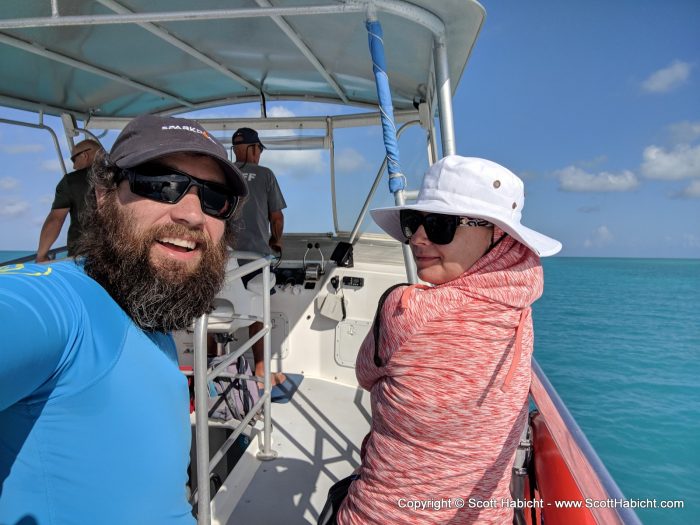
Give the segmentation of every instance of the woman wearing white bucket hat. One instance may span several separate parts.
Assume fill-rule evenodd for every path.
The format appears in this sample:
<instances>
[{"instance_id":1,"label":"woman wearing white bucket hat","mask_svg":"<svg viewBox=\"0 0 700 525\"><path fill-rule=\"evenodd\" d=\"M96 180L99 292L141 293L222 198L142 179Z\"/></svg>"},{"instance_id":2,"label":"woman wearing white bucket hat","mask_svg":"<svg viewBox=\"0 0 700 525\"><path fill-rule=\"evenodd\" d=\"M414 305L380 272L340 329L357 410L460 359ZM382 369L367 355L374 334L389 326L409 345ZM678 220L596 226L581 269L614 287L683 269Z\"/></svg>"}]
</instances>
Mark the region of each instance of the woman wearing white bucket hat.
<instances>
[{"instance_id":1,"label":"woman wearing white bucket hat","mask_svg":"<svg viewBox=\"0 0 700 525\"><path fill-rule=\"evenodd\" d=\"M372 427L362 446L359 476L351 485L337 515L338 524L503 524L512 522L513 510L501 502L511 499L509 486L516 449L527 420L533 334L530 305L542 294L543 276L539 256L553 255L561 249L561 243L523 226L520 221L524 200L523 182L506 168L485 159L449 156L434 164L426 174L416 204L372 210L374 221L392 237L410 243L420 278L434 286L416 285L399 287L385 295L378 308L375 324L358 353L356 372L360 385L372 393Z\"/></svg>"},{"instance_id":2,"label":"woman wearing white bucket hat","mask_svg":"<svg viewBox=\"0 0 700 525\"><path fill-rule=\"evenodd\" d=\"M524 201L524 186L522 180L506 168L494 162L480 158L453 156L448 156L434 164L425 175L416 203L411 205L370 210L372 217L381 228L397 240L405 241L407 238L400 222L400 210L414 210L426 213L445 214L458 217L465 216L486 220L500 228L540 256L551 256L561 251L561 243L526 227L520 223Z\"/></svg>"}]
</instances>

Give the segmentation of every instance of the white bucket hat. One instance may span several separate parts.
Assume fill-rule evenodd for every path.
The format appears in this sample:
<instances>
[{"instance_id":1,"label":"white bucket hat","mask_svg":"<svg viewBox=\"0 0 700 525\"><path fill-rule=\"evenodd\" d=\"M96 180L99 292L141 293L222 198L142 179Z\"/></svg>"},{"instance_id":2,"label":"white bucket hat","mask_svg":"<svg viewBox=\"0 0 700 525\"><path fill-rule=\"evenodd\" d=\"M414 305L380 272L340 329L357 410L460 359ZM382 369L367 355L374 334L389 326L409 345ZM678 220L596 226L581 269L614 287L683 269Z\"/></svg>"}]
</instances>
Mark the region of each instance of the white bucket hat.
<instances>
[{"instance_id":1,"label":"white bucket hat","mask_svg":"<svg viewBox=\"0 0 700 525\"><path fill-rule=\"evenodd\" d=\"M560 242L526 227L520 223L524 201L524 185L520 178L504 167L496 163L485 159L452 155L446 157L433 164L425 175L416 203L408 205L370 210L375 223L392 237L402 242L406 240L400 225L399 212L404 209L409 209L429 213L437 213L485 219L497 226L540 256L550 256L559 252L562 247Z\"/></svg>"}]
</instances>

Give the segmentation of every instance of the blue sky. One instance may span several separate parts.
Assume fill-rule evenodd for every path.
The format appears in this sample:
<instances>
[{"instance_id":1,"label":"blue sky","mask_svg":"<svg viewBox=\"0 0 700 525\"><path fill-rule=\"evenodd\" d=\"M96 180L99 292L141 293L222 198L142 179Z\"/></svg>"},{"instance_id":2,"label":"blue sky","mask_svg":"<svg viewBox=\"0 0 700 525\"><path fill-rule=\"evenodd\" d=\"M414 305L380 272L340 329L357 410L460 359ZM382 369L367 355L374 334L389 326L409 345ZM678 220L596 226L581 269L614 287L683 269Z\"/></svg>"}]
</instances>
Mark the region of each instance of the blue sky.
<instances>
[{"instance_id":1,"label":"blue sky","mask_svg":"<svg viewBox=\"0 0 700 525\"><path fill-rule=\"evenodd\" d=\"M632 0L573 2L513 1L483 2L488 17L454 99L454 106L458 154L490 158L510 168L526 181L526 201L523 223L563 241L565 256L700 257L700 25L700 2ZM60 173L50 141L43 132L0 125L0 156L4 167L0 175L0 250L34 249ZM328 199L319 196L328 190L328 180L321 175L328 161L326 152L268 152L262 161L275 169L288 202L289 230L331 230ZM355 181L373 176L382 153L379 135L373 131L338 136L339 185L356 208L362 202L366 189ZM402 152L405 170L415 174L410 178L415 183L426 162L408 145ZM299 107L272 107L272 114L301 114ZM0 117L15 118L23 113L0 109ZM377 204L388 202L385 184ZM239 108L231 114L250 114L252 108ZM61 130L58 120L46 117L46 122Z\"/></svg>"}]
</instances>

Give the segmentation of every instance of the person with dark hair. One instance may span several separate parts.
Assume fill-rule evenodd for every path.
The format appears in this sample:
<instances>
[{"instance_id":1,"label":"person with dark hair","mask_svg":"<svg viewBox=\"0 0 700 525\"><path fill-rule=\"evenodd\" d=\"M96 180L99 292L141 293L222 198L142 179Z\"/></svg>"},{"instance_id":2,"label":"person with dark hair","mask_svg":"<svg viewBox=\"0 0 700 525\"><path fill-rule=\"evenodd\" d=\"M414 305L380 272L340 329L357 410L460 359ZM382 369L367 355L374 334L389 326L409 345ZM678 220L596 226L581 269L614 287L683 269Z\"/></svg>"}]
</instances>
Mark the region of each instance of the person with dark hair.
<instances>
[{"instance_id":1,"label":"person with dark hair","mask_svg":"<svg viewBox=\"0 0 700 525\"><path fill-rule=\"evenodd\" d=\"M4 337L0 381L0 523L83 523L120 524L150 523L191 525L195 522L185 493L191 436L187 380L178 368L176 348L169 332L187 328L195 318L210 310L224 279L227 243L233 241L230 220L248 189L238 167L228 161L225 148L193 120L143 115L131 121L118 136L110 153L96 156L85 213L84 231L75 248L76 259L57 263L7 266L0 270L0 329Z\"/></svg>"},{"instance_id":2,"label":"person with dark hair","mask_svg":"<svg viewBox=\"0 0 700 525\"><path fill-rule=\"evenodd\" d=\"M249 197L242 207L241 213L234 221L237 233L233 249L267 255L274 253L281 255L284 220L283 210L287 206L274 173L270 169L259 164L262 153L266 148L260 140L257 131L244 127L237 130L232 137L232 144L237 166L241 169L249 187ZM272 399L288 398L288 394L298 386L291 383L284 374L279 372L272 375L271 382L273 388ZM253 350L256 376L262 377L264 371L263 354L264 348L262 339L254 343ZM256 322L249 326L249 334L251 338L263 328L262 323ZM254 273L244 278L244 284L253 277ZM244 264L248 260L241 260L239 264ZM278 384L284 386L275 388Z\"/></svg>"},{"instance_id":3,"label":"person with dark hair","mask_svg":"<svg viewBox=\"0 0 700 525\"><path fill-rule=\"evenodd\" d=\"M75 247L82 231L81 216L85 206L89 183L89 169L97 153L103 150L100 143L92 139L88 139L80 142L73 147L71 158L74 171L65 175L57 184L52 208L42 226L36 258L36 262L44 262L49 260L48 253L60 233L66 218L70 213L70 225L68 230L67 243L68 256L73 256L75 252Z\"/></svg>"},{"instance_id":4,"label":"person with dark hair","mask_svg":"<svg viewBox=\"0 0 700 525\"><path fill-rule=\"evenodd\" d=\"M543 292L543 275L540 257L554 255L562 248L559 242L520 224L524 200L524 183L509 170L490 160L452 155L437 162L427 171L416 203L370 211L378 226L397 240L409 243L422 284L399 286L382 296L373 325L359 352L355 369L360 386L371 392L372 415L371 430L362 444L361 463L342 503L330 500L318 523L336 523L344 525L397 524L512 524L513 508L501 503L511 498L509 487L517 446L527 421L533 335L531 305ZM499 501L497 506L464 503Z\"/></svg>"}]
</instances>

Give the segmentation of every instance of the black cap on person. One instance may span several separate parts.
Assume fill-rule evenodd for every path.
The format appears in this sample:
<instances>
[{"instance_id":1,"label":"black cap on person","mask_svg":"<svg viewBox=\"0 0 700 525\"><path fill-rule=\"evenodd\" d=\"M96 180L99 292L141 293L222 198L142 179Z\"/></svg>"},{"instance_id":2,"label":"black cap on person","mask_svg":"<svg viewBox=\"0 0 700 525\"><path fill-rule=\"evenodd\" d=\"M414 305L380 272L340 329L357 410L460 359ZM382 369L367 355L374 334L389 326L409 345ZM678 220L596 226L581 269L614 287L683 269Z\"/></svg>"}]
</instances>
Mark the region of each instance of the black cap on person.
<instances>
[{"instance_id":1,"label":"black cap on person","mask_svg":"<svg viewBox=\"0 0 700 525\"><path fill-rule=\"evenodd\" d=\"M251 128L244 127L239 129L235 131L232 137L232 143L234 146L238 144L258 144L264 149L266 149L265 145L260 141L257 131Z\"/></svg>"}]
</instances>

